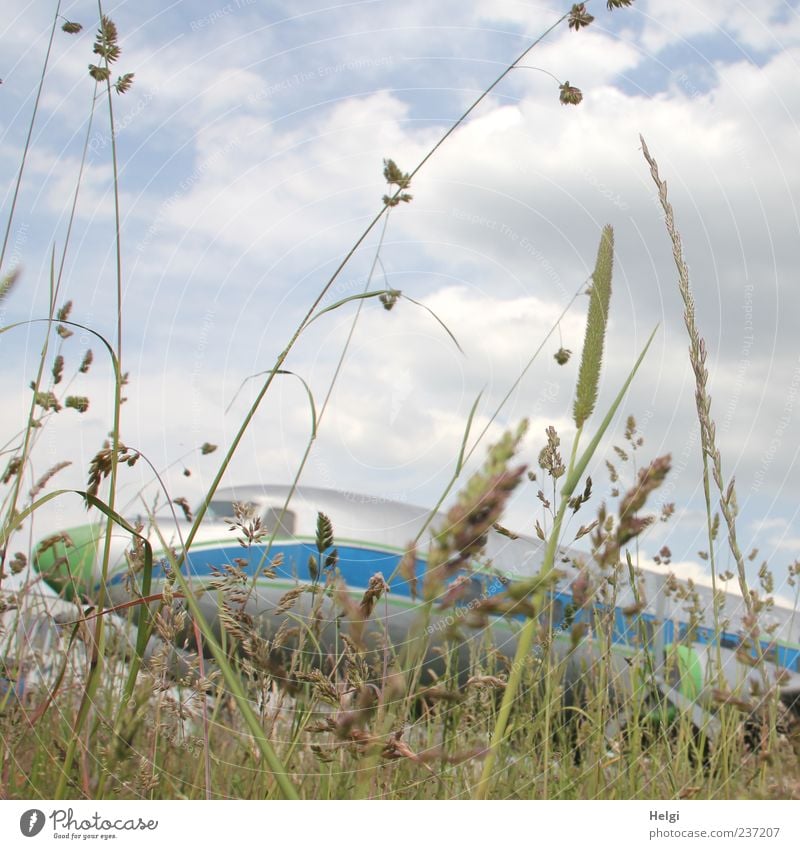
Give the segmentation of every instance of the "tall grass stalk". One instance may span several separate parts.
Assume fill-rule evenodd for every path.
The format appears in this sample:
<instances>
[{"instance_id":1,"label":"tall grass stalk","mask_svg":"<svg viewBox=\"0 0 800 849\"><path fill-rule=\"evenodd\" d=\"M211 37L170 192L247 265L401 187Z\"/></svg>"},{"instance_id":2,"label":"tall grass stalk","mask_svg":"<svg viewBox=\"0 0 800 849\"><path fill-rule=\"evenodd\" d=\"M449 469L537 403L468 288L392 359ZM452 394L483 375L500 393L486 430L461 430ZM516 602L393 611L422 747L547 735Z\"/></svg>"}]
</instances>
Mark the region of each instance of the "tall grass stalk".
<instances>
[{"instance_id":1,"label":"tall grass stalk","mask_svg":"<svg viewBox=\"0 0 800 849\"><path fill-rule=\"evenodd\" d=\"M690 284L688 268L683 258L681 238L674 221L674 211L667 197L667 183L660 178L656 162L650 153L644 138L640 136L643 155L649 165L652 178L658 190L659 199L664 213L664 222L673 247L673 256L678 273L678 287L684 306L683 317L690 343L689 356L695 379L696 391L695 396L697 416L701 431L704 486L709 534L709 546L713 550L714 542L711 536L712 520L710 506L709 461L711 462L711 473L720 495L720 506L727 525L729 545L737 566L737 576L743 602L751 619L754 614L753 602L750 596L743 557L737 541L735 524L736 516L735 485L732 477L726 488L723 478L720 453L715 442L715 424L711 415L711 399L707 389L708 372L705 365L707 356L706 345L697 328L695 317L695 306ZM719 617L715 570L712 563L712 576L715 604L715 629L719 634Z\"/></svg>"},{"instance_id":2,"label":"tall grass stalk","mask_svg":"<svg viewBox=\"0 0 800 849\"><path fill-rule=\"evenodd\" d=\"M9 213L4 234L2 246L0 250L0 272L2 272L3 263L9 240L15 211L32 137L34 127L51 53L57 25L60 15L61 0L58 0L55 11L47 48L45 55L29 124L18 173L16 179Z\"/></svg>"},{"instance_id":3,"label":"tall grass stalk","mask_svg":"<svg viewBox=\"0 0 800 849\"><path fill-rule=\"evenodd\" d=\"M678 274L678 287L684 306L684 322L689 339L689 357L695 379L695 397L697 417L700 427L707 529L710 556L715 547L710 493L709 470L718 491L720 508L726 524L729 547L735 561L739 587L746 614L743 620L747 637L756 647L765 700L774 690L769 680L758 635L758 624L754 601L750 594L743 555L737 539L736 522L738 511L734 476L725 484L720 451L716 444L716 427L711 412L712 400L707 388L708 372L706 367L707 349L696 323L694 298L692 294L688 268L683 257L682 241L674 219L674 210L668 199L666 181L661 179L656 161L651 155L644 138L640 135L643 156L649 165L651 176L658 190L658 197L664 213L664 223L672 243L673 255ZM720 597L717 591L717 579L715 559L710 560L712 584L714 625L718 672L722 683L721 652ZM770 746L775 743L775 721L769 722ZM774 721L775 698L767 702ZM765 767L762 767L762 782L766 779Z\"/></svg>"},{"instance_id":4,"label":"tall grass stalk","mask_svg":"<svg viewBox=\"0 0 800 849\"><path fill-rule=\"evenodd\" d=\"M30 456L37 438L42 432L42 428L34 428L32 424L36 405L36 398L41 389L43 375L48 357L50 337L56 314L56 305L59 300L62 279L83 176L90 138L94 113L95 95L93 94L90 114L69 217L57 273L55 271L55 247L51 259L48 316L46 329L31 401L25 426L21 432L23 443L20 458L20 469L13 486L10 498L4 505L4 515L13 516L16 512L23 475L27 469ZM2 585L2 568L6 555L5 547L0 553L0 588ZM10 230L14 209L13 202L6 233ZM65 320L59 321L66 325L71 323Z\"/></svg>"},{"instance_id":5,"label":"tall grass stalk","mask_svg":"<svg viewBox=\"0 0 800 849\"><path fill-rule=\"evenodd\" d=\"M583 348L576 386L573 416L576 430L567 471L568 475L572 473L584 424L594 411L598 395L604 345L607 331L612 284L613 262L613 228L608 224L602 231L593 273ZM548 787L551 734L550 734L553 680L551 651L546 658L545 722L543 759L544 767L544 791L546 797ZM563 517L568 501L562 498L551 535L558 545ZM549 633L553 631L552 613L553 609L551 604L548 609ZM555 558L555 549L550 557Z\"/></svg>"},{"instance_id":6,"label":"tall grass stalk","mask_svg":"<svg viewBox=\"0 0 800 849\"><path fill-rule=\"evenodd\" d=\"M119 177L110 66L118 55L116 27L104 14L101 0L98 0L99 28L94 50L101 57L105 74L105 83L111 142L111 153L115 218L116 332L114 404L111 437L111 459L107 503L110 513L114 513L118 475L123 378L122 363L122 326L123 304L120 213L119 198ZM90 711L103 670L105 647L104 616L96 619L90 669L71 739L66 750L61 776L56 792L56 798L63 799L81 733ZM109 514L104 537L98 607L104 608L114 522Z\"/></svg>"},{"instance_id":7,"label":"tall grass stalk","mask_svg":"<svg viewBox=\"0 0 800 849\"><path fill-rule=\"evenodd\" d=\"M553 576L555 558L565 511L579 481L618 409L655 336L656 328L652 333L593 438L573 467L568 471L566 481L561 491L561 497L558 509L547 543L540 574L530 581L531 590L535 592L534 609L541 609L546 589ZM507 725L520 684L526 660L530 654L537 626L536 620L531 616L522 627L509 677L480 778L473 792L474 798L483 799L488 797L495 763L499 749L505 738Z\"/></svg>"}]
</instances>

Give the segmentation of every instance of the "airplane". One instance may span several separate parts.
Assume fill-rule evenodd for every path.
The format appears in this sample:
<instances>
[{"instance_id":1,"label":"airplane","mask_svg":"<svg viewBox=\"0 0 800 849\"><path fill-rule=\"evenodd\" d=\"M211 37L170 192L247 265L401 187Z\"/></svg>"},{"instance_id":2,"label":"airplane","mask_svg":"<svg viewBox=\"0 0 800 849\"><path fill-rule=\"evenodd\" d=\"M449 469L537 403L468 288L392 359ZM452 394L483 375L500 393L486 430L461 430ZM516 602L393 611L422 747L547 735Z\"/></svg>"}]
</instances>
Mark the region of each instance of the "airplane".
<instances>
[{"instance_id":1,"label":"airplane","mask_svg":"<svg viewBox=\"0 0 800 849\"><path fill-rule=\"evenodd\" d=\"M612 683L623 703L636 687L643 687L673 715L684 712L710 740L719 733L718 704L728 701L754 712L767 688L776 687L781 701L800 716L800 644L796 611L777 604L766 612L758 638L746 638L743 599L730 591L721 594L721 627L713 627L713 595L707 586L679 586L664 573L648 567L616 572L612 596L585 598L588 586L601 587L605 579L587 553L559 547L556 580L548 589L543 610L505 603L516 581L534 577L542 567L545 545L541 540L499 529L489 531L481 558L459 572L429 606L424 626L428 649L423 663L440 672L446 655L462 677L479 653L507 662L513 657L525 614L539 617L540 638L532 650L536 658L551 657L564 666L567 695L574 695L587 668L604 658L613 670ZM248 579L244 608L269 639L288 626L301 630L314 627L320 662L334 650L345 620L340 592L316 604L330 575L341 576L348 599L359 600L379 572L388 587L373 609L368 631L372 650L402 651L420 620L427 548L433 532L446 517L397 500L309 486L253 485L218 490L211 501L182 569L207 620L219 623L221 579L234 563L240 580ZM87 525L67 530L72 545L56 544L36 553L33 566L54 588L92 600L97 595L105 525ZM124 605L138 596L125 553L130 548L131 536L120 529L114 535L106 589L110 605ZM163 550L156 553L151 593L161 591L171 568ZM319 514L329 518L333 534L332 545L318 546ZM189 529L188 518L180 521L169 543L177 548ZM609 723L609 735L625 726L623 711ZM239 542L247 519L252 532L247 547ZM418 538L413 557L406 555L410 542Z\"/></svg>"}]
</instances>

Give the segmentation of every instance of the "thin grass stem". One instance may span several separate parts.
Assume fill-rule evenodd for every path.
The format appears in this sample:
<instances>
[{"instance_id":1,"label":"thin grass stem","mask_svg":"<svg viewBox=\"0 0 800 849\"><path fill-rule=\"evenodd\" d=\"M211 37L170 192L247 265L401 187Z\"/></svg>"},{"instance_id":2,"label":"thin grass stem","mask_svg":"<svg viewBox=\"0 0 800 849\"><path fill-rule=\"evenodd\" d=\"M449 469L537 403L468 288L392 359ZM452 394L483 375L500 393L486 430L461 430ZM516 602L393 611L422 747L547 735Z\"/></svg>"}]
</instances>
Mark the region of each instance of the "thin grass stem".
<instances>
[{"instance_id":1,"label":"thin grass stem","mask_svg":"<svg viewBox=\"0 0 800 849\"><path fill-rule=\"evenodd\" d=\"M0 248L0 270L1 272L6 252L17 202L30 146L35 122L51 53L57 25L60 14L61 0L58 0L45 56L39 81L32 114L29 124L20 165L15 184L11 205L3 239L2 248Z\"/></svg>"}]
</instances>

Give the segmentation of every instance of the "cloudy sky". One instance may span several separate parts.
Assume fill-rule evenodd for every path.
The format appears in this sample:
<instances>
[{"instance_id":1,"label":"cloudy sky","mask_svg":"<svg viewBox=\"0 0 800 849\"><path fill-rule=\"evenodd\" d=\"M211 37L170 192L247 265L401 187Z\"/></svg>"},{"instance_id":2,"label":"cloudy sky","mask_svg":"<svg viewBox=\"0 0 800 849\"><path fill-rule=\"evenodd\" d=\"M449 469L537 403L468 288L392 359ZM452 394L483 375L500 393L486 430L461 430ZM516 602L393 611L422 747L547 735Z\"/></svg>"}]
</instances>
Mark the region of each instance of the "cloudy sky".
<instances>
[{"instance_id":1,"label":"cloudy sky","mask_svg":"<svg viewBox=\"0 0 800 849\"><path fill-rule=\"evenodd\" d=\"M782 593L786 565L800 555L800 397L800 229L799 88L800 16L796 0L640 0L610 13L603 2L586 4L596 20L578 33L560 24L497 86L412 181L413 201L390 214L370 288L395 287L424 306L403 300L390 312L366 301L302 481L421 504L433 504L451 475L470 408L481 391L473 432L479 433L592 270L601 227L612 223L616 242L614 290L599 410L606 408L656 324L657 338L594 466L595 502L609 491L604 462L622 442L625 416L635 414L645 441L637 462L670 452L674 469L658 500L676 502L676 517L642 539L643 556L668 544L685 575L703 572L697 550L707 549L693 383L671 248L638 139L642 133L669 184L707 346L713 409L726 477L736 474L742 547L773 566ZM260 384L244 378L271 367L309 306L381 205L385 156L410 171L489 84L571 5L534 0L297 2L293 0L121 0L104 8L118 26L122 53L114 71L136 73L133 88L113 103L120 174L124 303L123 368L130 373L122 436L164 470L173 494L198 499L220 456L197 457L201 442L228 446ZM62 15L85 26L79 36L56 32L3 268L20 265L23 276L2 306L2 324L46 316L51 250L60 261L84 143L89 145L58 301L74 301L72 317L114 340L116 287L110 129L106 102L98 98L89 129L94 86L87 72L98 18L95 2L62 2ZM487 442L526 416L532 423L523 458L534 465L548 424L556 425L567 452L574 433L570 412L588 298L579 295L487 433ZM0 182L5 225L57 4L20 2L2 25ZM60 484L81 487L89 461L111 426L111 377L96 342L78 333L62 346L71 376L88 344L95 349L95 366L69 388L92 398L87 414L65 409L39 437L34 474L68 458ZM274 384L247 433L226 482L288 482L302 455L312 423L301 382L285 376ZM306 330L285 365L306 379L320 407L354 319L357 303L324 315ZM0 422L7 451L24 419L44 331L37 326L3 335ZM323 300L327 304L365 289L381 235L381 225L368 236ZM506 523L528 533L537 515L536 484L519 491ZM43 523L81 521L80 505L64 501ZM556 78L584 91L580 106L561 105ZM123 479L131 500L148 476L140 464ZM561 343L576 354L563 368L552 358ZM459 339L461 353L428 309Z\"/></svg>"}]
</instances>

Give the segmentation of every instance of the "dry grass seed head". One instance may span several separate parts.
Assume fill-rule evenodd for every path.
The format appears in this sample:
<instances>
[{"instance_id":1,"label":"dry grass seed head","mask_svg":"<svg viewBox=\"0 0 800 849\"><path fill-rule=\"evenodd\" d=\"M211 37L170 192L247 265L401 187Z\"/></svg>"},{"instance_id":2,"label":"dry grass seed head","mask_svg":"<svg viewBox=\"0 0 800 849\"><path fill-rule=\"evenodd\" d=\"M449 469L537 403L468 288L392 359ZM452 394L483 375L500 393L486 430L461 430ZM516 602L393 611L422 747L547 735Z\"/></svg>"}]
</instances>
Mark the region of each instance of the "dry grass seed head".
<instances>
[{"instance_id":1,"label":"dry grass seed head","mask_svg":"<svg viewBox=\"0 0 800 849\"><path fill-rule=\"evenodd\" d=\"M559 365L565 365L569 360L571 356L572 352L570 349L565 349L562 345L554 355L554 358Z\"/></svg>"},{"instance_id":2,"label":"dry grass seed head","mask_svg":"<svg viewBox=\"0 0 800 849\"><path fill-rule=\"evenodd\" d=\"M101 448L90 462L87 492L91 495L97 496L101 482L111 474L113 450L107 439ZM130 450L120 442L118 446L118 461L133 467L141 456L138 451Z\"/></svg>"},{"instance_id":3,"label":"dry grass seed head","mask_svg":"<svg viewBox=\"0 0 800 849\"><path fill-rule=\"evenodd\" d=\"M129 73L124 74L117 78L117 80L113 86L117 94L121 95L127 93L133 85L134 73Z\"/></svg>"},{"instance_id":4,"label":"dry grass seed head","mask_svg":"<svg viewBox=\"0 0 800 849\"><path fill-rule=\"evenodd\" d=\"M375 605L382 595L389 592L389 586L386 582L382 573L379 572L370 577L366 591L365 591L359 606L361 613L363 619L367 619L372 615Z\"/></svg>"},{"instance_id":5,"label":"dry grass seed head","mask_svg":"<svg viewBox=\"0 0 800 849\"><path fill-rule=\"evenodd\" d=\"M172 500L172 503L181 508L185 519L187 522L191 522L193 517L191 508L188 500L184 497L179 497Z\"/></svg>"},{"instance_id":6,"label":"dry grass seed head","mask_svg":"<svg viewBox=\"0 0 800 849\"><path fill-rule=\"evenodd\" d=\"M414 197L404 190L410 188L410 175L407 173L403 173L392 159L384 159L384 169L383 173L387 183L391 186L398 186L394 196L384 195L382 200L387 207L392 207L396 206L401 202L409 203Z\"/></svg>"},{"instance_id":7,"label":"dry grass seed head","mask_svg":"<svg viewBox=\"0 0 800 849\"><path fill-rule=\"evenodd\" d=\"M585 3L573 4L568 17L568 27L577 31L590 25L594 20L594 16L589 13L586 9Z\"/></svg>"},{"instance_id":8,"label":"dry grass seed head","mask_svg":"<svg viewBox=\"0 0 800 849\"><path fill-rule=\"evenodd\" d=\"M539 466L550 476L555 479L562 477L566 470L563 460L559 450L560 442L560 438L556 430L552 425L546 428L547 443L540 452L538 459ZM544 494L540 491L541 495L540 500L544 499Z\"/></svg>"},{"instance_id":9,"label":"dry grass seed head","mask_svg":"<svg viewBox=\"0 0 800 849\"><path fill-rule=\"evenodd\" d=\"M64 359L63 355L59 354L55 357L51 372L54 385L60 383L63 377L64 365Z\"/></svg>"},{"instance_id":10,"label":"dry grass seed head","mask_svg":"<svg viewBox=\"0 0 800 849\"><path fill-rule=\"evenodd\" d=\"M79 372L84 374L88 372L93 361L93 354L91 349L87 349L80 364L79 368Z\"/></svg>"},{"instance_id":11,"label":"dry grass seed head","mask_svg":"<svg viewBox=\"0 0 800 849\"><path fill-rule=\"evenodd\" d=\"M30 385L34 392L34 403L45 411L59 412L62 408L61 404L55 394L51 391L37 391L33 382Z\"/></svg>"},{"instance_id":12,"label":"dry grass seed head","mask_svg":"<svg viewBox=\"0 0 800 849\"><path fill-rule=\"evenodd\" d=\"M26 568L28 563L27 556L22 552L16 552L8 564L12 574L18 574Z\"/></svg>"},{"instance_id":13,"label":"dry grass seed head","mask_svg":"<svg viewBox=\"0 0 800 849\"><path fill-rule=\"evenodd\" d=\"M118 32L115 24L108 16L104 15L101 18L100 24L93 47L93 52L111 64L118 59L121 52L117 42L118 38Z\"/></svg>"},{"instance_id":14,"label":"dry grass seed head","mask_svg":"<svg viewBox=\"0 0 800 849\"><path fill-rule=\"evenodd\" d=\"M30 499L35 499L43 490L52 477L65 468L71 465L71 461L63 461L56 464L46 471L36 482L29 492Z\"/></svg>"},{"instance_id":15,"label":"dry grass seed head","mask_svg":"<svg viewBox=\"0 0 800 849\"><path fill-rule=\"evenodd\" d=\"M229 531L239 531L241 536L236 539L241 547L248 548L257 543L265 537L269 535L269 531L263 528L261 519L258 513L257 505L251 502L233 502L234 517L225 519L229 524Z\"/></svg>"},{"instance_id":16,"label":"dry grass seed head","mask_svg":"<svg viewBox=\"0 0 800 849\"><path fill-rule=\"evenodd\" d=\"M308 588L302 585L299 585L286 592L280 599L278 604L275 609L274 614L277 615L285 612L293 608L298 599Z\"/></svg>"},{"instance_id":17,"label":"dry grass seed head","mask_svg":"<svg viewBox=\"0 0 800 849\"><path fill-rule=\"evenodd\" d=\"M6 274L0 279L0 303L4 299L11 290L19 278L20 274L20 268L16 267Z\"/></svg>"},{"instance_id":18,"label":"dry grass seed head","mask_svg":"<svg viewBox=\"0 0 800 849\"><path fill-rule=\"evenodd\" d=\"M2 476L2 483L7 484L11 479L17 475L22 467L22 458L17 456L10 459Z\"/></svg>"},{"instance_id":19,"label":"dry grass seed head","mask_svg":"<svg viewBox=\"0 0 800 849\"><path fill-rule=\"evenodd\" d=\"M66 397L64 404L65 408L75 410L79 413L84 413L89 409L90 401L88 397L84 396L75 396L71 395Z\"/></svg>"},{"instance_id":20,"label":"dry grass seed head","mask_svg":"<svg viewBox=\"0 0 800 849\"><path fill-rule=\"evenodd\" d=\"M564 105L578 105L582 102L583 96L582 92L578 87L570 85L569 81L566 81L559 86L559 100Z\"/></svg>"},{"instance_id":21,"label":"dry grass seed head","mask_svg":"<svg viewBox=\"0 0 800 849\"><path fill-rule=\"evenodd\" d=\"M482 469L472 476L453 507L448 511L444 525L434 533L425 576L424 596L429 600L438 596L446 580L481 552L486 543L488 532L501 518L510 495L519 483L526 470L524 465L509 469L509 463L527 430L527 421L523 421L514 432L506 432L499 442L490 448L487 459Z\"/></svg>"}]
</instances>

